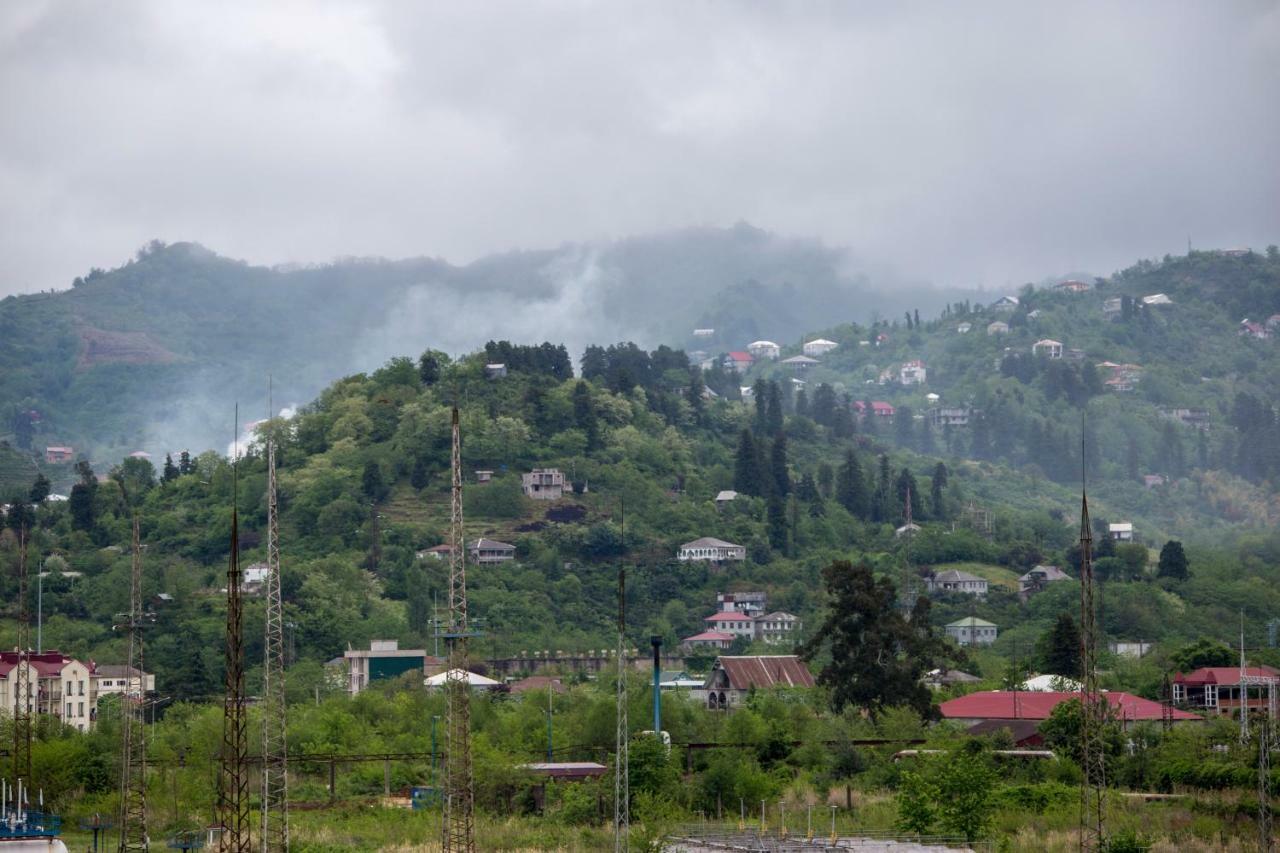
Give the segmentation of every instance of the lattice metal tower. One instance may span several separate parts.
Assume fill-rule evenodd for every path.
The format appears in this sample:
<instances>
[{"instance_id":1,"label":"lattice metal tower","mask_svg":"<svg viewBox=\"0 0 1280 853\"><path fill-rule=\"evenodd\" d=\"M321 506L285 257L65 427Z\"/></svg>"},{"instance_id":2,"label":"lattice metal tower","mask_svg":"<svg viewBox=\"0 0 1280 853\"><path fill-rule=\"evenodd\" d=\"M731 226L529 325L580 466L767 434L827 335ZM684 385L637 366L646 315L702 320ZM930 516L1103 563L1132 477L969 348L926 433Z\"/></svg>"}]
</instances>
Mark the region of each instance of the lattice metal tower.
<instances>
[{"instance_id":1,"label":"lattice metal tower","mask_svg":"<svg viewBox=\"0 0 1280 853\"><path fill-rule=\"evenodd\" d=\"M1280 678L1264 674L1252 675L1248 671L1244 638L1244 614L1241 610L1240 619L1240 659L1239 670L1240 724L1240 740L1242 744L1248 743L1250 736L1249 701L1251 688L1260 688L1265 690L1266 708L1265 716L1273 729L1277 714L1277 687L1280 683Z\"/></svg>"},{"instance_id":2,"label":"lattice metal tower","mask_svg":"<svg viewBox=\"0 0 1280 853\"><path fill-rule=\"evenodd\" d=\"M620 568L618 576L618 612L616 714L616 737L614 803L614 853L626 853L629 849L629 732L627 708L625 616L626 573L625 568Z\"/></svg>"},{"instance_id":3,"label":"lattice metal tower","mask_svg":"<svg viewBox=\"0 0 1280 853\"><path fill-rule=\"evenodd\" d=\"M18 561L16 570L18 587L17 662L11 678L14 688L13 746L11 752L11 768L10 791L16 791L19 781L26 790L31 786L32 766L32 743L34 704L35 695L32 688L33 672L30 659L30 633L28 603L27 554L27 531L24 525L18 532Z\"/></svg>"},{"instance_id":4,"label":"lattice metal tower","mask_svg":"<svg viewBox=\"0 0 1280 853\"><path fill-rule=\"evenodd\" d=\"M242 580L238 550L238 463L233 452L233 498L229 562L227 574L227 604L224 720L219 769L216 825L220 826L219 849L233 853L248 853L251 849L251 833L247 784L247 726L244 679L243 628L241 589Z\"/></svg>"},{"instance_id":5,"label":"lattice metal tower","mask_svg":"<svg viewBox=\"0 0 1280 853\"><path fill-rule=\"evenodd\" d=\"M139 516L135 510L132 519L132 535L129 609L124 627L127 632L127 653L126 684L131 685L134 672L139 674L137 693L127 688L122 698L120 807L119 824L119 851L149 850L146 795L147 754L144 710L146 702L145 683L141 675L144 670L143 643L142 571Z\"/></svg>"},{"instance_id":6,"label":"lattice metal tower","mask_svg":"<svg viewBox=\"0 0 1280 853\"><path fill-rule=\"evenodd\" d=\"M465 546L463 526L459 414L456 404L452 411L452 473L450 545L449 626L445 635L448 647L448 667L446 679L447 710L445 764L446 789L444 799L443 830L443 850L447 853L475 853L474 796L470 736L470 685L467 673L469 632L465 567Z\"/></svg>"},{"instance_id":7,"label":"lattice metal tower","mask_svg":"<svg viewBox=\"0 0 1280 853\"><path fill-rule=\"evenodd\" d=\"M265 582L265 627L262 714L263 738L261 849L264 853L282 853L289 849L287 717L285 690L285 658L284 627L281 593L277 483L274 435L268 433L267 444L268 485L267 490L268 513L267 552L268 569Z\"/></svg>"},{"instance_id":8,"label":"lattice metal tower","mask_svg":"<svg viewBox=\"0 0 1280 853\"><path fill-rule=\"evenodd\" d=\"M1274 850L1273 827L1270 782L1270 756L1272 745L1274 722L1270 717L1264 717L1260 726L1258 749L1258 822L1260 849L1266 853L1270 853Z\"/></svg>"},{"instance_id":9,"label":"lattice metal tower","mask_svg":"<svg viewBox=\"0 0 1280 853\"><path fill-rule=\"evenodd\" d=\"M1081 738L1082 776L1080 788L1080 849L1085 850L1100 850L1105 844L1105 757L1102 739L1102 729L1107 717L1105 700L1099 690L1097 672L1098 629L1094 597L1093 538L1085 491L1082 487L1080 543L1081 557L1081 662L1082 676L1081 693L1082 713Z\"/></svg>"}]
</instances>

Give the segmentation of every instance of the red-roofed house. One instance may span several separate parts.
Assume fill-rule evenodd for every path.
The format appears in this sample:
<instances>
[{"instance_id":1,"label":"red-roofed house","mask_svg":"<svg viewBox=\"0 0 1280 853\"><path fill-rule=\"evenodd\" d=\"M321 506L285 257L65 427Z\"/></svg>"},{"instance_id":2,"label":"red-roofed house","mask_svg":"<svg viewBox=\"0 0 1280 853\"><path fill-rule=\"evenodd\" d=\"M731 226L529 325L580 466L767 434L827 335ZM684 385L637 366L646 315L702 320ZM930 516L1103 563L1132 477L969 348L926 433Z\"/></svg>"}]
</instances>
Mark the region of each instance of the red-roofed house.
<instances>
[{"instance_id":1,"label":"red-roofed house","mask_svg":"<svg viewBox=\"0 0 1280 853\"><path fill-rule=\"evenodd\" d=\"M812 688L815 683L813 676L799 657L792 655L780 656L720 656L715 662L702 690L694 692L695 697L704 699L709 709L730 709L742 704L752 689L772 689Z\"/></svg>"},{"instance_id":2,"label":"red-roofed house","mask_svg":"<svg viewBox=\"0 0 1280 853\"><path fill-rule=\"evenodd\" d=\"M46 462L53 464L59 464L74 461L74 456L75 452L73 447L65 446L46 446Z\"/></svg>"},{"instance_id":3,"label":"red-roofed house","mask_svg":"<svg viewBox=\"0 0 1280 853\"><path fill-rule=\"evenodd\" d=\"M682 642L682 648L686 653L709 649L720 650L726 650L730 648L736 637L731 633L715 630L710 630L685 638Z\"/></svg>"},{"instance_id":4,"label":"red-roofed house","mask_svg":"<svg viewBox=\"0 0 1280 853\"><path fill-rule=\"evenodd\" d=\"M1229 715L1240 707L1242 691L1240 681L1241 671L1238 667L1204 667L1189 673L1175 675L1172 686L1174 704L1211 711L1218 714ZM1267 690L1264 684L1246 688L1248 708L1267 710ZM1270 666L1249 666L1244 671L1244 675L1256 678L1280 678L1280 671Z\"/></svg>"},{"instance_id":5,"label":"red-roofed house","mask_svg":"<svg viewBox=\"0 0 1280 853\"><path fill-rule=\"evenodd\" d=\"M29 652L30 670L35 681L36 695L34 711L58 718L65 724L87 732L96 720L97 691L93 682L93 666L52 650L40 653ZM11 714L16 707L16 682L19 657L16 651L0 651L0 705Z\"/></svg>"},{"instance_id":6,"label":"red-roofed house","mask_svg":"<svg viewBox=\"0 0 1280 853\"><path fill-rule=\"evenodd\" d=\"M871 401L871 410L873 415L879 417L893 417L895 411L892 405L883 401ZM866 411L866 404L862 401L854 401L853 406L854 412L859 415L865 415Z\"/></svg>"},{"instance_id":7,"label":"red-roofed house","mask_svg":"<svg viewBox=\"0 0 1280 853\"><path fill-rule=\"evenodd\" d=\"M743 351L730 351L724 359L724 367L728 370L734 370L740 372L744 372L750 368L756 359L750 353Z\"/></svg>"},{"instance_id":8,"label":"red-roofed house","mask_svg":"<svg viewBox=\"0 0 1280 853\"><path fill-rule=\"evenodd\" d=\"M727 633L732 637L741 636L749 639L754 637L755 631L755 619L754 615L738 612L720 611L712 615L704 618L708 631Z\"/></svg>"},{"instance_id":9,"label":"red-roofed house","mask_svg":"<svg viewBox=\"0 0 1280 853\"><path fill-rule=\"evenodd\" d=\"M1035 692L1007 691L984 691L970 694L941 703L940 710L944 718L970 724L991 720L1046 720L1060 703L1079 698L1080 693L1055 691ZM1163 709L1160 703L1123 692L1108 692L1102 694L1114 717L1123 723L1135 721L1160 721ZM1170 709L1174 721L1201 721L1202 717L1182 710Z\"/></svg>"}]
</instances>

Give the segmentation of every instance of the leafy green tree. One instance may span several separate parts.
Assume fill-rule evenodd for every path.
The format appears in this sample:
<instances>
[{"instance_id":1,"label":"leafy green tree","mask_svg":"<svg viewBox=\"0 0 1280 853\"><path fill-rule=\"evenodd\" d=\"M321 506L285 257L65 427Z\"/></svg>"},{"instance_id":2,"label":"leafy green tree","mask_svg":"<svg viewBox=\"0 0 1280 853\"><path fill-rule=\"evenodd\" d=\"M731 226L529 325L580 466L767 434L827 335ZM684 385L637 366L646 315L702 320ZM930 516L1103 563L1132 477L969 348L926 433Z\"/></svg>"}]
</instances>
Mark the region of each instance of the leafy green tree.
<instances>
[{"instance_id":1,"label":"leafy green tree","mask_svg":"<svg viewBox=\"0 0 1280 853\"><path fill-rule=\"evenodd\" d=\"M955 659L953 649L938 637L929 620L930 600L920 597L908 617L896 603L896 588L889 578L875 577L868 565L836 560L821 571L830 601L828 616L799 651L806 660L824 659L817 681L831 691L831 702L837 713L849 706L866 709L873 717L891 706L906 705L925 718L936 716L930 690L920 682L925 672Z\"/></svg>"},{"instance_id":2,"label":"leafy green tree","mask_svg":"<svg viewBox=\"0 0 1280 853\"><path fill-rule=\"evenodd\" d=\"M28 504L20 500L16 500L9 507L5 520L8 527L16 534L22 531L28 531L28 535L35 522L35 513L33 508Z\"/></svg>"},{"instance_id":3,"label":"leafy green tree","mask_svg":"<svg viewBox=\"0 0 1280 853\"><path fill-rule=\"evenodd\" d=\"M29 500L34 504L39 504L43 502L51 492L51 483L41 471L34 480L29 493Z\"/></svg>"},{"instance_id":4,"label":"leafy green tree","mask_svg":"<svg viewBox=\"0 0 1280 853\"><path fill-rule=\"evenodd\" d=\"M364 467L361 480L362 491L369 500L376 502L383 500L389 492L389 488L384 481L381 468L375 460L368 460Z\"/></svg>"},{"instance_id":5,"label":"leafy green tree","mask_svg":"<svg viewBox=\"0 0 1280 853\"><path fill-rule=\"evenodd\" d=\"M1194 643L1181 647L1170 656L1170 663L1179 672L1186 673L1202 667L1222 667L1231 666L1236 662L1234 650L1223 644L1206 638L1201 638Z\"/></svg>"},{"instance_id":6,"label":"leafy green tree","mask_svg":"<svg viewBox=\"0 0 1280 853\"><path fill-rule=\"evenodd\" d=\"M1157 573L1159 577L1185 581L1189 576L1189 564L1182 545L1180 541L1170 540L1165 543L1160 552Z\"/></svg>"},{"instance_id":7,"label":"leafy green tree","mask_svg":"<svg viewBox=\"0 0 1280 853\"><path fill-rule=\"evenodd\" d=\"M95 528L96 522L94 502L97 486L96 481L91 485L81 482L76 483L71 489L69 497L69 511L74 528L88 532Z\"/></svg>"},{"instance_id":8,"label":"leafy green tree","mask_svg":"<svg viewBox=\"0 0 1280 853\"><path fill-rule=\"evenodd\" d=\"M930 835L936 821L939 801L938 789L931 776L923 766L902 773L895 799L897 814L895 825L898 830L918 835Z\"/></svg>"},{"instance_id":9,"label":"leafy green tree","mask_svg":"<svg viewBox=\"0 0 1280 853\"><path fill-rule=\"evenodd\" d=\"M1063 611L1058 616L1053 626L1041 636L1037 644L1037 648L1041 669L1047 673L1074 678L1081 677L1081 638L1078 626L1069 613Z\"/></svg>"},{"instance_id":10,"label":"leafy green tree","mask_svg":"<svg viewBox=\"0 0 1280 853\"><path fill-rule=\"evenodd\" d=\"M988 756L982 752L979 744L972 741L972 747L954 751L938 768L935 778L938 800L938 820L944 832L964 836L968 842L987 836L996 806L995 789L998 777Z\"/></svg>"},{"instance_id":11,"label":"leafy green tree","mask_svg":"<svg viewBox=\"0 0 1280 853\"><path fill-rule=\"evenodd\" d=\"M429 387L438 382L442 369L449 364L449 357L441 352L434 350L426 350L420 356L418 362L418 378L422 384Z\"/></svg>"}]
</instances>

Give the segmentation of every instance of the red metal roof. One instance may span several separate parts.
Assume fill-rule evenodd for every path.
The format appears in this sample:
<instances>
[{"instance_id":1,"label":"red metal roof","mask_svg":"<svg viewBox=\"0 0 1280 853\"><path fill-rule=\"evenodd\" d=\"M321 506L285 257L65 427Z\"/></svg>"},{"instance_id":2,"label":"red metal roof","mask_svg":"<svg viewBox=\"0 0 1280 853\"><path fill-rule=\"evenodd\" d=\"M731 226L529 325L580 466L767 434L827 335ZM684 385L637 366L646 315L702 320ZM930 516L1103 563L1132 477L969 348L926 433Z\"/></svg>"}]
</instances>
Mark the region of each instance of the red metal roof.
<instances>
[{"instance_id":1,"label":"red metal roof","mask_svg":"<svg viewBox=\"0 0 1280 853\"><path fill-rule=\"evenodd\" d=\"M814 677L797 655L777 656L722 656L717 659L717 664L726 674L731 689L745 690L751 688L788 687L814 687Z\"/></svg>"},{"instance_id":2,"label":"red metal roof","mask_svg":"<svg viewBox=\"0 0 1280 853\"><path fill-rule=\"evenodd\" d=\"M942 716L949 719L1024 719L1043 720L1048 718L1056 706L1062 702L1079 698L1080 693L1055 691L1041 692L988 691L969 694L940 704ZM1102 694L1117 718L1128 720L1162 720L1162 707L1160 703L1123 692L1108 692ZM1198 715L1172 708L1172 719L1177 720L1202 720Z\"/></svg>"},{"instance_id":3,"label":"red metal roof","mask_svg":"<svg viewBox=\"0 0 1280 853\"><path fill-rule=\"evenodd\" d=\"M1174 677L1174 682L1195 686L1214 684L1221 686L1234 686L1239 684L1240 668L1236 667L1203 667L1186 674L1179 673ZM1261 677L1280 677L1280 670L1265 665L1246 667L1245 674L1250 676Z\"/></svg>"},{"instance_id":4,"label":"red metal roof","mask_svg":"<svg viewBox=\"0 0 1280 853\"><path fill-rule=\"evenodd\" d=\"M732 351L728 353L730 360L737 361L746 361L750 362L754 361L754 357L749 353L742 351Z\"/></svg>"},{"instance_id":5,"label":"red metal roof","mask_svg":"<svg viewBox=\"0 0 1280 853\"><path fill-rule=\"evenodd\" d=\"M721 611L704 618L704 622L741 621L752 621L752 617L744 613Z\"/></svg>"}]
</instances>

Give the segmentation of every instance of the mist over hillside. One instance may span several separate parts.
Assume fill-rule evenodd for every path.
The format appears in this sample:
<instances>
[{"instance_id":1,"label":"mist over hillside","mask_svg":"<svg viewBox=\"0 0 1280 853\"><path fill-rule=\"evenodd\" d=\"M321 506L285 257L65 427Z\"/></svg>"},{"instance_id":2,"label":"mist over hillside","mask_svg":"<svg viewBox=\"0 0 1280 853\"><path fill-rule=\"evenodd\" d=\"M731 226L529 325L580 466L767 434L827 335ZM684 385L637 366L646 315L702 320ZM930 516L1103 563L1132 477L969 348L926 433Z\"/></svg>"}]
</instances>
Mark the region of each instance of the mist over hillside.
<instances>
[{"instance_id":1,"label":"mist over hillside","mask_svg":"<svg viewBox=\"0 0 1280 853\"><path fill-rule=\"evenodd\" d=\"M631 340L645 346L688 346L693 327L716 327L718 334L700 348L730 349L762 336L785 343L834 321L864 321L910 309L930 312L960 294L879 274L874 280L859 272L849 252L740 225L729 229L693 228L605 242L566 244L553 249L507 252L458 267L440 259L349 258L318 266L250 266L193 243L151 244L118 269L91 271L67 291L9 298L0 303L0 328L5 338L0 403L6 411L35 410L42 439L109 454L141 449L157 454L184 449L224 448L234 434L233 403L240 401L242 422L266 416L268 373L272 378L276 406L305 403L336 377L375 368L391 357L433 348L455 355L477 350L490 340L565 342L575 360L587 344Z\"/></svg>"}]
</instances>

